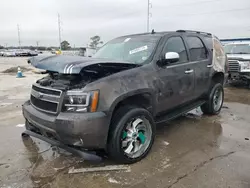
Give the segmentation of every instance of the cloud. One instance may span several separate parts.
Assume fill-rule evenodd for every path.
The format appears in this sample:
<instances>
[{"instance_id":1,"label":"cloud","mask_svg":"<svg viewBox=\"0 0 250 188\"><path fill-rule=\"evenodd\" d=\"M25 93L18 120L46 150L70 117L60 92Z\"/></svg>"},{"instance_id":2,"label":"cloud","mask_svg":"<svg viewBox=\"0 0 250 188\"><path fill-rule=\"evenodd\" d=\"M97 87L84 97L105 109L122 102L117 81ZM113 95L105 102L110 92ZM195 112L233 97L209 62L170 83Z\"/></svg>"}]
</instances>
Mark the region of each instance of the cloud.
<instances>
[{"instance_id":1,"label":"cloud","mask_svg":"<svg viewBox=\"0 0 250 188\"><path fill-rule=\"evenodd\" d=\"M58 45L58 31L57 14L60 13L62 30L62 38L69 41L71 45L84 46L88 43L90 37L97 34L101 36L102 40L107 41L115 37L126 34L146 32L147 0L141 0L79 0L44 0L40 1L34 0L1 0L0 14L2 27L0 29L0 44L8 43L8 45L17 45L18 41L17 36L17 23L20 27L22 45L35 45L37 40L42 45ZM249 37L250 25L247 25L250 14L250 0L177 0L173 1L159 0L151 0L152 6L150 10L152 14L150 21L150 29L154 28L157 31L184 29L192 29L211 32L221 38L234 37Z\"/></svg>"}]
</instances>

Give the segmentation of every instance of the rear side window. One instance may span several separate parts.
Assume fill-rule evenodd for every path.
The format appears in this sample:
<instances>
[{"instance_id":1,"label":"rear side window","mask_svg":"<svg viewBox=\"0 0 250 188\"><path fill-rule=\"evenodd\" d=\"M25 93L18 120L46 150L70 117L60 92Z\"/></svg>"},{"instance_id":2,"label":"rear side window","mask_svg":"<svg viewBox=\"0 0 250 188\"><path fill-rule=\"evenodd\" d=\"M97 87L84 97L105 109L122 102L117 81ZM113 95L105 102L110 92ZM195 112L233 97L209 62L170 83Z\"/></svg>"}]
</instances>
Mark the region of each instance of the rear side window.
<instances>
[{"instance_id":1,"label":"rear side window","mask_svg":"<svg viewBox=\"0 0 250 188\"><path fill-rule=\"evenodd\" d=\"M210 50L213 50L213 42L212 37L204 37L206 45Z\"/></svg>"},{"instance_id":2,"label":"rear side window","mask_svg":"<svg viewBox=\"0 0 250 188\"><path fill-rule=\"evenodd\" d=\"M197 61L205 59L207 59L207 52L205 47L200 38L196 37L187 37L187 42L188 44L191 57L190 56L191 61Z\"/></svg>"},{"instance_id":3,"label":"rear side window","mask_svg":"<svg viewBox=\"0 0 250 188\"><path fill-rule=\"evenodd\" d=\"M179 62L182 63L186 62L188 61L187 52L182 39L181 37L172 37L168 39L164 47L164 51L163 49L164 54L168 52L174 52L178 53L180 57Z\"/></svg>"}]
</instances>

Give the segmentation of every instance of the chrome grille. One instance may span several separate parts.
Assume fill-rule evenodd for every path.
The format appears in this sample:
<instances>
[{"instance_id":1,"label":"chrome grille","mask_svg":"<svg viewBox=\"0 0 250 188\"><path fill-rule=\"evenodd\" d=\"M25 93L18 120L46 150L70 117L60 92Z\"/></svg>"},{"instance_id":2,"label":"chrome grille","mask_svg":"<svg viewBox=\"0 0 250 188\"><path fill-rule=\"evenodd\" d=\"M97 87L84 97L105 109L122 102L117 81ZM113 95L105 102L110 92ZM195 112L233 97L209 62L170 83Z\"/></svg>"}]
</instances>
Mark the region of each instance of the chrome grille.
<instances>
[{"instance_id":1,"label":"chrome grille","mask_svg":"<svg viewBox=\"0 0 250 188\"><path fill-rule=\"evenodd\" d=\"M30 100L32 105L39 110L51 113L56 113L58 112L58 108L62 91L50 88L43 87L36 84L35 83L32 87Z\"/></svg>"},{"instance_id":2,"label":"chrome grille","mask_svg":"<svg viewBox=\"0 0 250 188\"><path fill-rule=\"evenodd\" d=\"M240 69L239 62L238 61L229 60L229 72L239 72L239 67Z\"/></svg>"}]
</instances>

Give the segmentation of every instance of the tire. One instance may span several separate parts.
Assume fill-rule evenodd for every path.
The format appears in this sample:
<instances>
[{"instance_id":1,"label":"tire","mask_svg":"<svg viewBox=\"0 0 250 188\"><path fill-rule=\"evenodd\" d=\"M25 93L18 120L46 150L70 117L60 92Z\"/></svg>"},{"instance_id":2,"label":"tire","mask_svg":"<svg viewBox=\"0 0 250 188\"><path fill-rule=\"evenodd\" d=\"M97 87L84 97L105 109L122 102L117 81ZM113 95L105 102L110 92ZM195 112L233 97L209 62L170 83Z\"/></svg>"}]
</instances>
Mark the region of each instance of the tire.
<instances>
[{"instance_id":1,"label":"tire","mask_svg":"<svg viewBox=\"0 0 250 188\"><path fill-rule=\"evenodd\" d=\"M146 157L150 150L153 144L155 136L155 125L154 120L150 112L143 108L132 106L123 106L116 111L112 119L108 142L108 155L115 161L119 163L128 164L134 163ZM136 126L137 134L131 132L131 128L133 131L134 129L128 125L131 121L131 124L136 125L137 122L140 122L140 120L144 120ZM149 131L140 132L139 127L143 127L144 123L146 128L147 126ZM130 144L134 146L130 153L127 151L130 151ZM145 136L141 136L143 138L139 138L142 133ZM127 142L128 144L125 146L122 145ZM133 141L129 142L130 139L133 139ZM136 153L136 148L138 150ZM130 143L133 142L133 144ZM137 145L140 144L140 146ZM144 142L143 140L144 137Z\"/></svg>"},{"instance_id":2,"label":"tire","mask_svg":"<svg viewBox=\"0 0 250 188\"><path fill-rule=\"evenodd\" d=\"M250 79L249 81L248 79L247 84L248 89L250 89Z\"/></svg>"},{"instance_id":3,"label":"tire","mask_svg":"<svg viewBox=\"0 0 250 188\"><path fill-rule=\"evenodd\" d=\"M201 106L201 109L204 114L212 115L216 115L219 114L223 105L224 99L224 90L222 84L218 83L216 83L212 88L208 97L208 99L206 103ZM220 92L222 94L218 96L217 95L218 93L216 92ZM215 101L216 99L217 101L217 102ZM217 103L218 105L216 105ZM219 101L219 104L218 103Z\"/></svg>"}]
</instances>

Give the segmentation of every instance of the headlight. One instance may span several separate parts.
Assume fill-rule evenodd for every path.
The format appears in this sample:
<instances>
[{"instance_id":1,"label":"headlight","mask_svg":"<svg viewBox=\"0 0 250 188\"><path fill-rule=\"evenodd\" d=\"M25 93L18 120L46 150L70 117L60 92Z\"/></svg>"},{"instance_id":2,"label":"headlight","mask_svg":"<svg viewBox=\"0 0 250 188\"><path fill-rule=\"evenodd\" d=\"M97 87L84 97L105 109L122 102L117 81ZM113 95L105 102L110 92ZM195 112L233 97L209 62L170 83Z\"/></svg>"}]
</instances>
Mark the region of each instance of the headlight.
<instances>
[{"instance_id":1,"label":"headlight","mask_svg":"<svg viewBox=\"0 0 250 188\"><path fill-rule=\"evenodd\" d=\"M250 61L243 61L245 62L241 61L240 64L241 62L241 70L250 70Z\"/></svg>"},{"instance_id":2,"label":"headlight","mask_svg":"<svg viewBox=\"0 0 250 188\"><path fill-rule=\"evenodd\" d=\"M77 90L73 90L71 91L67 91L67 92L64 99L63 107L63 111L70 112L96 112L98 103L99 95L99 91L84 92Z\"/></svg>"}]
</instances>

